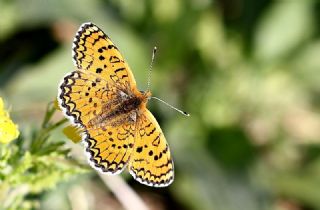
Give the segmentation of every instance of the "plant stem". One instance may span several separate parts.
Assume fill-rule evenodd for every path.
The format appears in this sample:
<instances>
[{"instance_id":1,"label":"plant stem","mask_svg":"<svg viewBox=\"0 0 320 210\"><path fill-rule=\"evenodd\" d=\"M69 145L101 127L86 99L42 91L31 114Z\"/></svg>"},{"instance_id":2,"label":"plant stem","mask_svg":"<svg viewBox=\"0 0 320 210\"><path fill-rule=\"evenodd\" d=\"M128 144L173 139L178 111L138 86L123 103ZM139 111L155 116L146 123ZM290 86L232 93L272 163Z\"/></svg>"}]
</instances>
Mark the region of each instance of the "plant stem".
<instances>
[{"instance_id":1,"label":"plant stem","mask_svg":"<svg viewBox=\"0 0 320 210\"><path fill-rule=\"evenodd\" d=\"M112 176L103 174L98 172L98 174L103 181L113 193L117 198L124 208L128 210L148 210L149 208L133 189L118 175Z\"/></svg>"}]
</instances>

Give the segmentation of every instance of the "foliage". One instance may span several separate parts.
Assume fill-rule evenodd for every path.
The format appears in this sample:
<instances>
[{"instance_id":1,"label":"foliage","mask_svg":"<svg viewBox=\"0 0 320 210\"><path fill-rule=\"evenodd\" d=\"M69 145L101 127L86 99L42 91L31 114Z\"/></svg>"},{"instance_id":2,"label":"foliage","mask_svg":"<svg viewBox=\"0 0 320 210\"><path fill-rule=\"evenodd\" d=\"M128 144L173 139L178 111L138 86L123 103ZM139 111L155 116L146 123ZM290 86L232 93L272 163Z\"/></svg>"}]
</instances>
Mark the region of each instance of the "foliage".
<instances>
[{"instance_id":1,"label":"foliage","mask_svg":"<svg viewBox=\"0 0 320 210\"><path fill-rule=\"evenodd\" d=\"M6 209L33 209L40 205L38 201L33 197L47 190L54 188L58 183L71 178L73 176L85 172L85 170L67 157L69 150L64 145L65 143L61 141L54 141L50 136L51 131L67 121L64 119L56 123L52 123L51 119L56 109L50 105L49 106L41 127L32 129L31 134L27 135L21 134L17 140L9 144L0 144L0 202L2 207Z\"/></svg>"}]
</instances>

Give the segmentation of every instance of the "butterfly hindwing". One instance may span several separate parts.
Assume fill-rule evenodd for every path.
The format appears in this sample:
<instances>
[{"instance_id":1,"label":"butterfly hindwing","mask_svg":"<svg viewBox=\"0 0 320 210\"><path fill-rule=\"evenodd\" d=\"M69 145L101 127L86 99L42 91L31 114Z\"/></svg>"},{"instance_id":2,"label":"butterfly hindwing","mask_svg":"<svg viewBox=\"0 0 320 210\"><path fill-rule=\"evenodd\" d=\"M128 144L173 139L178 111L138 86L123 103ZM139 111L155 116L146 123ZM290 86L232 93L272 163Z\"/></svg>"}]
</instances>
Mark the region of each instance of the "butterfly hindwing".
<instances>
[{"instance_id":1,"label":"butterfly hindwing","mask_svg":"<svg viewBox=\"0 0 320 210\"><path fill-rule=\"evenodd\" d=\"M116 126L106 126L89 129L85 132L86 151L89 157L89 161L92 166L100 171L104 173L115 174L120 173L127 164L131 155L132 150L134 145L134 138L135 128L134 124L123 124Z\"/></svg>"},{"instance_id":2,"label":"butterfly hindwing","mask_svg":"<svg viewBox=\"0 0 320 210\"><path fill-rule=\"evenodd\" d=\"M167 186L173 182L174 176L174 168L173 163L168 145L160 127L155 119L149 110L145 109L144 114L140 116L137 122L137 128L135 140L135 145L133 151L132 156L129 163L129 170L133 177L140 182L147 185L157 187L163 187Z\"/></svg>"}]
</instances>

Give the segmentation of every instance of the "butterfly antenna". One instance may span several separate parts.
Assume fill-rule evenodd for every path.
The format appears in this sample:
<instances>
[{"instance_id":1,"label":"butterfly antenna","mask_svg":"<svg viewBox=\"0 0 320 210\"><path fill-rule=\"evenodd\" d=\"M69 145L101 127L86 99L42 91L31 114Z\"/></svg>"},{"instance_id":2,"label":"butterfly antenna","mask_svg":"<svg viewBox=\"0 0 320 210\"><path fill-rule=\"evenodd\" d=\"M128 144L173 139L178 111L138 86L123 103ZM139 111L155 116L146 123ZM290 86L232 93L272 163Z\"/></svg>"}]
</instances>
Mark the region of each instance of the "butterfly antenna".
<instances>
[{"instance_id":1,"label":"butterfly antenna","mask_svg":"<svg viewBox=\"0 0 320 210\"><path fill-rule=\"evenodd\" d=\"M165 104L171 108L175 110L185 116L190 116L190 114L175 107L161 99L153 96L151 98L155 99Z\"/></svg>"},{"instance_id":2,"label":"butterfly antenna","mask_svg":"<svg viewBox=\"0 0 320 210\"><path fill-rule=\"evenodd\" d=\"M157 48L156 45L153 49L152 56L152 58L149 70L148 76L147 91L150 91L151 75L153 64L155 58L156 50L157 52ZM170 104L159 98L155 97L151 96L153 97L148 98L150 99L152 98L157 100L165 104L171 108L175 110L185 116L190 116L190 114L175 107Z\"/></svg>"},{"instance_id":3,"label":"butterfly antenna","mask_svg":"<svg viewBox=\"0 0 320 210\"><path fill-rule=\"evenodd\" d=\"M147 87L147 91L150 91L151 75L152 69L154 60L155 58L155 54L157 50L157 49L156 45L153 49L152 56L152 58L148 74L148 80Z\"/></svg>"}]
</instances>

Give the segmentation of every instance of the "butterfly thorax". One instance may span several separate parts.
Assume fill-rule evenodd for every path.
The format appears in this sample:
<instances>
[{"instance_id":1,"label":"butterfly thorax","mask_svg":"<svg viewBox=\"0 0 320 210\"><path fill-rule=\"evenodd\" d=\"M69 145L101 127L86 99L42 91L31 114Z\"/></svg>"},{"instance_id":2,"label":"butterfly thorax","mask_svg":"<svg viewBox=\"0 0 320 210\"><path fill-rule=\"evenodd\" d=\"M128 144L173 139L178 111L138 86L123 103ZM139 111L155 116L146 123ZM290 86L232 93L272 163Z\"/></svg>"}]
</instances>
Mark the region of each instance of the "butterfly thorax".
<instances>
[{"instance_id":1,"label":"butterfly thorax","mask_svg":"<svg viewBox=\"0 0 320 210\"><path fill-rule=\"evenodd\" d=\"M145 107L149 97L152 96L150 92L135 91L129 95L123 91L119 91L118 96L114 100L110 100L104 104L100 113L88 122L89 127L94 127L117 126L125 122L130 123L135 123L137 119L140 115L140 110Z\"/></svg>"}]
</instances>

